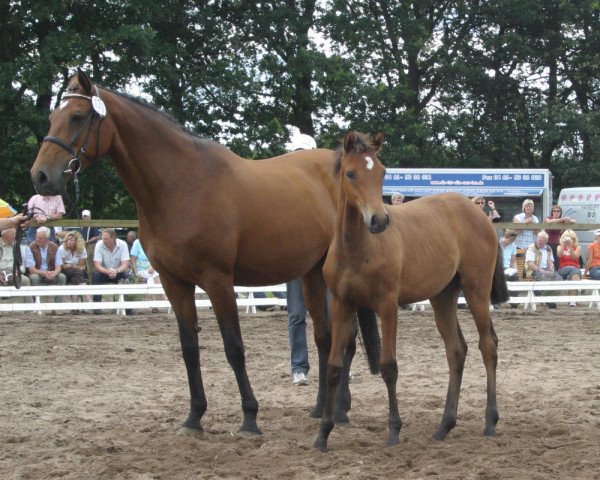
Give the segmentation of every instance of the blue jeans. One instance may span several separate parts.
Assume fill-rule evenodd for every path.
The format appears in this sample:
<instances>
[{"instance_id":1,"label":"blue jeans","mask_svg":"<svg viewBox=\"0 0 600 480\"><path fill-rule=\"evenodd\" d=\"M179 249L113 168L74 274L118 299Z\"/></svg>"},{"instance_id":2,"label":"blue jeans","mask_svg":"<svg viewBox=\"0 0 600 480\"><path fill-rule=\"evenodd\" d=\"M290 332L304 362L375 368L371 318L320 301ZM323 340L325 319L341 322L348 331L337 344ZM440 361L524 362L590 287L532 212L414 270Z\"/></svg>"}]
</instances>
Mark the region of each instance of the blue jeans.
<instances>
[{"instance_id":1,"label":"blue jeans","mask_svg":"<svg viewBox=\"0 0 600 480\"><path fill-rule=\"evenodd\" d=\"M579 268L572 266L565 266L567 267L562 267L558 272L561 277L566 280L571 280L573 275L576 275L581 276L581 273Z\"/></svg>"},{"instance_id":2,"label":"blue jeans","mask_svg":"<svg viewBox=\"0 0 600 480\"><path fill-rule=\"evenodd\" d=\"M593 267L589 270L589 274L592 279L596 280L600 280L600 267Z\"/></svg>"},{"instance_id":3,"label":"blue jeans","mask_svg":"<svg viewBox=\"0 0 600 480\"><path fill-rule=\"evenodd\" d=\"M307 374L310 368L309 364L306 334L306 323L307 309L304 302L302 288L302 279L296 279L286 283L287 291L288 329L291 352L291 367L292 373L303 373Z\"/></svg>"}]
</instances>

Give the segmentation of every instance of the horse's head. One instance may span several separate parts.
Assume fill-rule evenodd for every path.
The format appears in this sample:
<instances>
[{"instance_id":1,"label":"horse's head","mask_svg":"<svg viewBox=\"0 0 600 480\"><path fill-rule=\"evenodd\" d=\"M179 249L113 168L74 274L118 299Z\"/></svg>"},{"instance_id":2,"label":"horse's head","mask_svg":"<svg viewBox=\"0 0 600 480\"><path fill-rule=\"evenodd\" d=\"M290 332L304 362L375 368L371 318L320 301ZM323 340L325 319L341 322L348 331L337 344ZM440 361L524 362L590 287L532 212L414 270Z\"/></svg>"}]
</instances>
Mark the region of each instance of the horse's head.
<instances>
[{"instance_id":1,"label":"horse's head","mask_svg":"<svg viewBox=\"0 0 600 480\"><path fill-rule=\"evenodd\" d=\"M106 107L99 95L99 91L86 74L81 70L69 80L67 92L63 97L61 104L50 114L50 129L41 146L31 171L32 180L38 193L44 195L55 195L64 192L68 180L83 167L85 167L107 151L109 144L109 133L107 128L101 128L106 112Z\"/></svg>"},{"instance_id":2,"label":"horse's head","mask_svg":"<svg viewBox=\"0 0 600 480\"><path fill-rule=\"evenodd\" d=\"M365 223L371 233L379 233L384 231L389 224L389 217L382 199L382 187L385 168L377 157L377 153L381 148L384 137L382 132L370 139L366 135L351 131L344 137L343 149L341 158L342 188L347 202L358 210L362 215Z\"/></svg>"}]
</instances>

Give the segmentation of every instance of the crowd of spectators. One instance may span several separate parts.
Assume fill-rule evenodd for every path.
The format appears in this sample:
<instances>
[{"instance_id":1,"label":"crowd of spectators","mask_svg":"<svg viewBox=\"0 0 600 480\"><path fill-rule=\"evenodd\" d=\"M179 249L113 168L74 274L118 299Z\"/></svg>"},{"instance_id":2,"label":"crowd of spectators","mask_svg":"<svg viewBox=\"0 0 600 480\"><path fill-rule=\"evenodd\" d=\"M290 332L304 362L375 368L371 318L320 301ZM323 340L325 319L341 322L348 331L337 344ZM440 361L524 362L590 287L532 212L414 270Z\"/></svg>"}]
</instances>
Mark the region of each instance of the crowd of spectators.
<instances>
[{"instance_id":1,"label":"crowd of spectators","mask_svg":"<svg viewBox=\"0 0 600 480\"><path fill-rule=\"evenodd\" d=\"M100 284L124 282L160 283L159 273L154 270L145 253L136 231L128 231L125 240L118 239L114 229L107 228L102 231L92 226L64 230L59 227L47 227L43 225L48 219L60 219L66 214L61 195L51 197L35 195L28 201L28 208L38 226L29 226L27 233L27 247L25 251L23 285L61 285ZM534 214L534 201L527 198L522 204L522 212L513 217L513 222L528 225L514 230L506 230L499 240L504 256L504 267L507 280L514 281L524 278L538 281L549 280L578 280L587 275L594 279L600 279L600 229L595 231L595 242L589 246L585 261L575 232L566 227L575 220L564 216L560 206L554 205L549 216L543 220L561 227L542 230L533 227L540 221ZM8 286L13 285L12 273L15 227L26 220L22 214L10 218L0 219L0 285ZM477 196L470 200L493 222L499 222L503 217L493 201ZM402 194L397 193L391 196L391 204L398 205L405 203ZM306 315L301 301L297 310L301 325ZM82 220L88 221L92 219L90 210L84 209L81 213ZM308 366L295 367L293 373L307 374ZM100 296L94 296L94 301L100 301ZM315 148L312 144L301 148Z\"/></svg>"}]
</instances>

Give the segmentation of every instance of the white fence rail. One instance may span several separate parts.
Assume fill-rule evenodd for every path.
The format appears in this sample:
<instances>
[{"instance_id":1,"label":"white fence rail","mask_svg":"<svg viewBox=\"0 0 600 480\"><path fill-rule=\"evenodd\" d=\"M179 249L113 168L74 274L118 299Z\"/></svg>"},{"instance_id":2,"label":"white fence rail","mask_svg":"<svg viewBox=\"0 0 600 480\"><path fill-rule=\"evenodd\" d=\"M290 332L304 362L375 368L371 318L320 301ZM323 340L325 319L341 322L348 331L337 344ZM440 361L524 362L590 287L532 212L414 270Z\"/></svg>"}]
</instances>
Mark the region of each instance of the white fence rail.
<instances>
[{"instance_id":1,"label":"white fence rail","mask_svg":"<svg viewBox=\"0 0 600 480\"><path fill-rule=\"evenodd\" d=\"M117 310L117 313L124 315L126 309L171 308L170 302L165 299L150 299L146 297L164 295L164 291L161 285L132 284L109 284L107 285L47 286L32 286L19 289L12 287L0 287L0 299L5 299L0 305L0 312L16 312L33 311L39 313L44 311L85 309L86 310ZM239 307L246 307L246 312L256 313L256 306L286 306L286 300L273 297L259 298L254 297L255 292L286 292L285 284L263 287L234 287L238 297L237 303ZM196 307L201 308L209 308L211 304L203 290L196 288ZM85 301L85 296L100 295L104 297L102 302ZM78 296L80 301L64 301L73 296ZM64 297L61 303L53 302L56 296ZM143 299L125 299L125 296L131 296L144 297ZM111 300L106 301L106 296L112 296Z\"/></svg>"},{"instance_id":2,"label":"white fence rail","mask_svg":"<svg viewBox=\"0 0 600 480\"><path fill-rule=\"evenodd\" d=\"M0 312L18 312L31 311L39 313L56 310L96 309L115 310L120 314L125 314L125 309L171 308L169 300L152 299L146 297L165 295L161 285L130 284L108 285L48 286L22 287L20 290L13 287L0 287ZM563 303L576 302L600 309L600 281L591 280L559 281L535 282L531 281L507 282L511 296L508 303L521 305L525 309L535 310L538 303ZM262 287L235 287L235 291L239 294L237 302L240 308L245 308L247 313L256 313L257 306L286 306L286 300L274 297L257 298L253 295L257 292L286 292L285 284ZM196 304L197 308L209 308L211 304L204 291L197 287ZM63 296L65 300L73 295L81 298L79 302L67 301L57 303L53 301L55 296ZM85 301L85 296L104 295L104 301L100 302ZM413 304L413 308L423 309L430 304L427 300ZM125 299L125 296L144 297L140 299ZM465 300L461 297L458 302L464 304ZM106 300L106 296L112 296L111 300Z\"/></svg>"}]
</instances>

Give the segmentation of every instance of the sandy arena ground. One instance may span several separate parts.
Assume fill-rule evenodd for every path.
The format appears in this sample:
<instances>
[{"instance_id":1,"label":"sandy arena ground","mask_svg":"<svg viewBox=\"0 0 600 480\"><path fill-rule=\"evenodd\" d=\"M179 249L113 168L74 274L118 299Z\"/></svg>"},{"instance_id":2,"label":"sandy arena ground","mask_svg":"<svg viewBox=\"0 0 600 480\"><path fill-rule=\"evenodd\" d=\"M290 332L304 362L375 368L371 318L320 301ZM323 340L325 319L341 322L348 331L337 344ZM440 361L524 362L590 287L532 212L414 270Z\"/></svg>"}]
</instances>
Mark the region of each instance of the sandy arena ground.
<instances>
[{"instance_id":1,"label":"sandy arena ground","mask_svg":"<svg viewBox=\"0 0 600 480\"><path fill-rule=\"evenodd\" d=\"M130 317L81 315L1 315L0 329L0 479L169 479L266 478L283 479L340 478L363 479L388 478L419 479L600 479L600 312L592 309L559 305L558 310L518 311L505 307L492 315L499 338L498 395L500 418L497 438L483 438L485 399L485 373L477 345L477 334L468 311L458 311L469 346L457 426L443 443L431 439L441 416L447 384L447 367L443 348L430 312L400 312L398 347L400 377L398 391L403 426L400 446L387 448L387 401L382 378L369 374L360 346L353 368L351 425L333 430L327 454L312 448L319 422L308 417L316 392L316 351L311 340L311 383L305 388L290 385L286 312L241 315L250 379L260 404L259 421L263 436L249 437L236 434L241 421L240 401L234 377L226 361L216 323L209 310L200 311L203 377L210 407L203 419L204 434L183 436L176 432L187 412L189 395L174 317L163 314L138 314Z\"/></svg>"}]
</instances>

